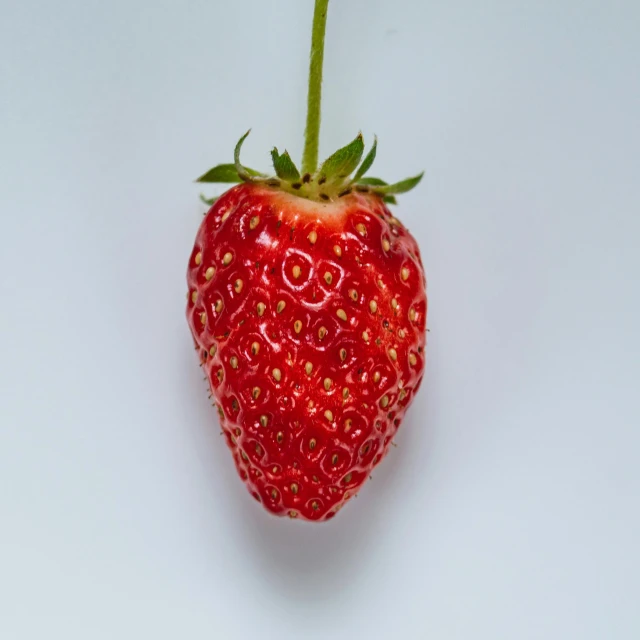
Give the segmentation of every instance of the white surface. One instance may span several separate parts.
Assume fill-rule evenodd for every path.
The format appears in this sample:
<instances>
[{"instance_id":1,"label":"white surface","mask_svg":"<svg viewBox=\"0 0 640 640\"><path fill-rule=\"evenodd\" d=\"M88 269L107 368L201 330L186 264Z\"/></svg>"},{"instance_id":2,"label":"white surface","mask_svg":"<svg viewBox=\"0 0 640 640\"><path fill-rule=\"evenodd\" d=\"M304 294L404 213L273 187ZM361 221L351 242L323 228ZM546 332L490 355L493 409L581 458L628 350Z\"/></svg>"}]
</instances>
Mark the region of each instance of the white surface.
<instances>
[{"instance_id":1,"label":"white surface","mask_svg":"<svg viewBox=\"0 0 640 640\"><path fill-rule=\"evenodd\" d=\"M322 152L326 154L361 130L381 139L375 173L394 180L426 168L426 179L396 210L420 241L429 278L430 328L427 381L397 439L398 446L354 502L328 525L308 526L268 517L239 483L204 390L184 316L186 262L201 214L193 178L217 162L228 161L239 134L254 126L246 146L246 163L266 169L271 144L301 153L311 0L198 2L3 1L0 14L0 355L0 637L4 639L272 638L629 639L640 637L639 294L640 194L640 6L637 1L333 1L329 16Z\"/></svg>"}]
</instances>

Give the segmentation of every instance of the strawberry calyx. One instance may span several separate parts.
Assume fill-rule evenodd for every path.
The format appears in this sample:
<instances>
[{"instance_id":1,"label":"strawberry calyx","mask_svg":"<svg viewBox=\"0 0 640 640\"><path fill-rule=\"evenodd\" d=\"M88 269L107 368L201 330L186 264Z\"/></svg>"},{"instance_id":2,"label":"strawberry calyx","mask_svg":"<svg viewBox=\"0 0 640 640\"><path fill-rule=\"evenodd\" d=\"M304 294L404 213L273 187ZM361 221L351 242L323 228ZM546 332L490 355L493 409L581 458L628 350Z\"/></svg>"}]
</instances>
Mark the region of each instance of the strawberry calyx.
<instances>
[{"instance_id":1,"label":"strawberry calyx","mask_svg":"<svg viewBox=\"0 0 640 640\"><path fill-rule=\"evenodd\" d=\"M271 153L275 175L267 175L247 167L240 162L240 153L242 145L249 134L250 130L242 136L235 147L233 164L217 165L198 178L195 182L206 183L237 183L244 182L262 184L310 200L321 202L335 201L355 191L375 194L388 204L396 204L395 195L409 191L421 181L423 173L392 184L378 178L365 176L376 158L377 142L375 138L372 147L363 159L365 146L361 132L354 140L331 155L318 168L318 153L320 126L322 73L326 22L329 0L315 0L313 17L307 101L307 117L305 131L305 141L302 162L302 172L298 169L286 150L281 155L275 146ZM217 198L210 199L200 196L205 203L211 205Z\"/></svg>"},{"instance_id":2,"label":"strawberry calyx","mask_svg":"<svg viewBox=\"0 0 640 640\"><path fill-rule=\"evenodd\" d=\"M354 191L365 193L372 193L381 197L385 203L396 204L395 195L407 192L415 187L422 179L424 173L390 184L379 178L366 176L375 159L377 150L377 137L368 153L363 159L365 147L361 132L351 143L339 149L323 162L315 172L301 174L286 149L281 155L275 146L271 152L274 171L274 175L265 174L244 166L240 161L240 152L243 144L250 132L250 129L240 139L235 147L233 164L221 164L212 168L197 179L198 183L230 183L251 182L278 189L303 198L320 202L334 201ZM201 196L204 202L212 205L216 198L210 199Z\"/></svg>"}]
</instances>

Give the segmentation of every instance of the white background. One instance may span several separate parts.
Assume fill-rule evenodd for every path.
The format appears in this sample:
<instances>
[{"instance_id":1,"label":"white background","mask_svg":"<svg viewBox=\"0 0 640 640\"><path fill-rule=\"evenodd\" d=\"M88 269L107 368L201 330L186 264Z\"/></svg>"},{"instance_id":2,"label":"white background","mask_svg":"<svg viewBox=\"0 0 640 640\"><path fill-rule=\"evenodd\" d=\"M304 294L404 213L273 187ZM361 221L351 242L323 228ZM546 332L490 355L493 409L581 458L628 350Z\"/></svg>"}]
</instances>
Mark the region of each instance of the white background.
<instances>
[{"instance_id":1,"label":"white background","mask_svg":"<svg viewBox=\"0 0 640 640\"><path fill-rule=\"evenodd\" d=\"M388 458L362 492L333 522L318 526L271 518L253 501L238 480L197 365L184 315L186 263L203 210L193 178L218 162L229 162L236 139L252 125L244 153L247 164L265 170L274 143L300 157L312 1L1 0L0 5L0 633L1 639L299 639L637 639L640 634L640 393L640 43L640 4L636 1L333 0L328 21L322 154L326 155L361 131L380 140L375 173L393 181L426 169L423 185L401 199L397 213L419 240L430 281L428 376Z\"/></svg>"}]
</instances>

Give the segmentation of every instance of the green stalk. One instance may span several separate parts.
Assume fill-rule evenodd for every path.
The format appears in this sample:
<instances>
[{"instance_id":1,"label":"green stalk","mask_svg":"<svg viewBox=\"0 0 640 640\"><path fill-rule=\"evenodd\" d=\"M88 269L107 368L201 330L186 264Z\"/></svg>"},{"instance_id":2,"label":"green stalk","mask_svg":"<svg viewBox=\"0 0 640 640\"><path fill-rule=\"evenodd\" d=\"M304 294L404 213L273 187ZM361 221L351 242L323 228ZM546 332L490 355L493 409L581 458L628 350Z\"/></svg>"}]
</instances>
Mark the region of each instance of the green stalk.
<instances>
[{"instance_id":1,"label":"green stalk","mask_svg":"<svg viewBox=\"0 0 640 640\"><path fill-rule=\"evenodd\" d=\"M308 173L312 174L317 170L321 113L321 91L326 21L329 0L315 0L315 6L313 19L308 88L307 115L305 134L305 140L302 163L302 173Z\"/></svg>"}]
</instances>

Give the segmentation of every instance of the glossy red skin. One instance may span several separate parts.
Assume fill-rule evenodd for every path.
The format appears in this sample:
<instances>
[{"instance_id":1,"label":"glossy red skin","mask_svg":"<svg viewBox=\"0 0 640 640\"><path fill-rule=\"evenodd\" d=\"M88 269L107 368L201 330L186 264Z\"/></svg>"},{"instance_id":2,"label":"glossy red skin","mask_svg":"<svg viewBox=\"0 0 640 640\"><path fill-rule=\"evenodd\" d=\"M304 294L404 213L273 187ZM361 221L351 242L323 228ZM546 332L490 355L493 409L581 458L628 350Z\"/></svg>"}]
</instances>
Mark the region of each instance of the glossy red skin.
<instances>
[{"instance_id":1,"label":"glossy red skin","mask_svg":"<svg viewBox=\"0 0 640 640\"><path fill-rule=\"evenodd\" d=\"M188 265L188 321L220 414L222 427L240 475L254 497L272 513L316 521L330 519L358 490L384 455L423 377L427 304L426 283L417 243L375 194L354 194L341 197L338 203L314 203L269 187L243 183L230 189L212 206L201 224ZM267 305L262 317L256 312L259 301ZM215 267L215 275L207 281L207 268ZM271 374L275 367L281 371L280 382ZM232 261L225 266L222 257L231 252ZM314 366L309 376L304 369L308 361ZM257 341L260 351L253 355L251 345ZM325 271L332 274L331 285L324 280ZM299 334L294 329L296 320L303 322ZM333 381L328 392L324 385L325 377ZM279 300L287 304L281 312L276 311ZM371 299L378 303L375 314L370 309ZM313 244L308 235L314 230L318 237ZM260 395L255 400L251 391L259 386ZM338 309L346 313L347 321L338 318ZM294 278L294 265L302 269L298 278ZM320 326L328 330L322 340L319 336ZM260 425L260 416L267 416L267 426ZM387 252L382 242L386 239L391 245ZM324 416L326 409L332 412L331 420ZM388 351L395 348L395 361ZM340 258L333 247L341 247Z\"/></svg>"}]
</instances>

